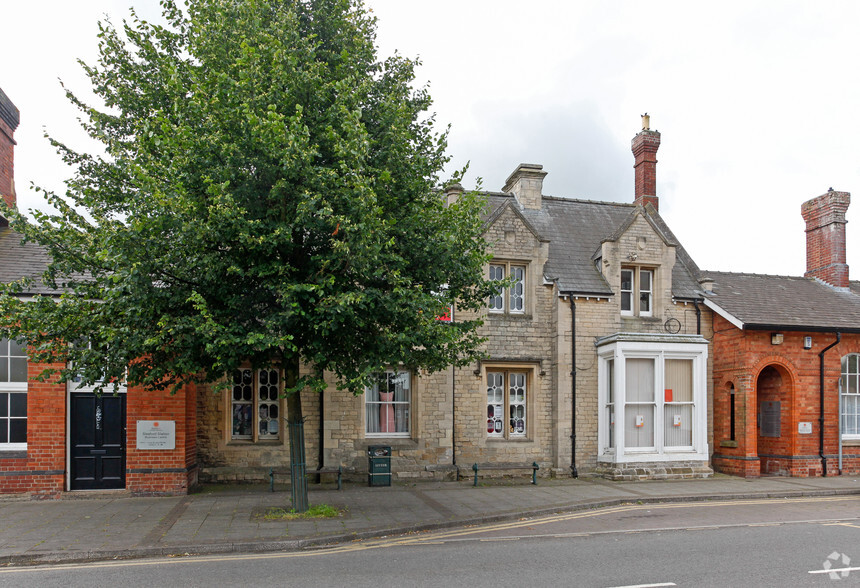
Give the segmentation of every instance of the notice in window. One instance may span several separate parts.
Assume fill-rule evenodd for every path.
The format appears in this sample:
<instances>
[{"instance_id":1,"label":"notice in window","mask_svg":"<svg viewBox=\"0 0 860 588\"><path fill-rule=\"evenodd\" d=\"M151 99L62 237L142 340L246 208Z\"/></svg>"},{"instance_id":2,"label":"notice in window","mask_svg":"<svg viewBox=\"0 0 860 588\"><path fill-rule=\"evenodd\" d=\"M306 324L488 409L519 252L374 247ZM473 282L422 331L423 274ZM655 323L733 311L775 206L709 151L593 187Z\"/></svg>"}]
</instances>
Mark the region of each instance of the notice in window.
<instances>
[{"instance_id":1,"label":"notice in window","mask_svg":"<svg viewBox=\"0 0 860 588\"><path fill-rule=\"evenodd\" d=\"M175 449L175 421L137 421L137 449L142 450L171 450Z\"/></svg>"}]
</instances>

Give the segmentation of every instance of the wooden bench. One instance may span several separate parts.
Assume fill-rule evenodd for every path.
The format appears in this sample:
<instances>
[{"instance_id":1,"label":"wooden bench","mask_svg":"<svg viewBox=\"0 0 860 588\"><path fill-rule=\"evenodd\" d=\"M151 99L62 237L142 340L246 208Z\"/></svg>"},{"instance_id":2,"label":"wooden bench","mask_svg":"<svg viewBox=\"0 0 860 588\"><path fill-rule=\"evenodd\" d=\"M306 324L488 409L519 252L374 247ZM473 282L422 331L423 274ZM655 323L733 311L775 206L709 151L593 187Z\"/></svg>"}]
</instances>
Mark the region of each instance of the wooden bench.
<instances>
[{"instance_id":1,"label":"wooden bench","mask_svg":"<svg viewBox=\"0 0 860 588\"><path fill-rule=\"evenodd\" d=\"M477 487L478 483L478 474L480 470L532 470L532 484L537 485L537 471L539 470L539 466L537 462L532 462L532 464L493 463L482 464L474 463L472 469L474 472L474 486Z\"/></svg>"},{"instance_id":2,"label":"wooden bench","mask_svg":"<svg viewBox=\"0 0 860 588\"><path fill-rule=\"evenodd\" d=\"M310 475L337 474L337 489L342 491L342 475L343 469L342 466L335 467L325 467L317 469L306 469L306 475ZM269 474L271 491L274 492L275 476L291 476L291 470L275 470L274 468L270 468Z\"/></svg>"}]
</instances>

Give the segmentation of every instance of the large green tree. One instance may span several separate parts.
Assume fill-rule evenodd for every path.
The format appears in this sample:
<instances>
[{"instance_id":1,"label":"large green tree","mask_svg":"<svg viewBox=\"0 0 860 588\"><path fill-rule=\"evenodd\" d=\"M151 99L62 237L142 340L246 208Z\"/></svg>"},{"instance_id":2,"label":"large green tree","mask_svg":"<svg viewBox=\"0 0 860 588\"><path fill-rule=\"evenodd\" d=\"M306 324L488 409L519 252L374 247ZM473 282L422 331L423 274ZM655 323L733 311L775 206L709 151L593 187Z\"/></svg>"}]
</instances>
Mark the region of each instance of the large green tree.
<instances>
[{"instance_id":1,"label":"large green tree","mask_svg":"<svg viewBox=\"0 0 860 588\"><path fill-rule=\"evenodd\" d=\"M300 389L324 390L323 372L334 373L340 386L360 394L371 373L395 364L432 371L474 359L480 344L476 320L437 321L452 303L466 311L479 309L491 289L481 270L486 257L481 231L479 196L467 194L449 207L439 192L441 171L446 163L446 134L435 131L427 89L413 87L415 62L398 55L380 61L376 54L374 17L356 0L188 0L186 10L163 0L163 25L146 22L134 15L120 27L101 23L98 63L84 66L99 104L85 103L69 90L68 96L81 110L84 130L104 147L101 153L80 152L54 140L60 154L75 170L64 194L44 192L53 212L33 212L34 219L6 210L18 232L47 248L53 259L46 280L65 291L60 299L38 298L23 303L16 295L20 285L5 286L0 305L8 321L4 334L30 342L34 360L75 364L59 372L62 380L81 373L86 384L122 380L149 390L174 389L189 382L216 383L243 363L284 369L289 421L301 421ZM299 378L300 363L313 367L312 373Z\"/></svg>"}]
</instances>

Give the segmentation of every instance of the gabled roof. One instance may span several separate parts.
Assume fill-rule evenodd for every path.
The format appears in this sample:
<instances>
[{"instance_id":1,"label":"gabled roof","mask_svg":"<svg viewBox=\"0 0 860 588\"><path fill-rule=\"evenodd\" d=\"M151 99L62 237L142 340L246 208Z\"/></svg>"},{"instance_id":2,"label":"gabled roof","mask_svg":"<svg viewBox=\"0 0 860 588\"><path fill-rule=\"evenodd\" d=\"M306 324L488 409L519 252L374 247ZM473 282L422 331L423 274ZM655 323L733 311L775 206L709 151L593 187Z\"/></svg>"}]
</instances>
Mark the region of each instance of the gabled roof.
<instances>
[{"instance_id":1,"label":"gabled roof","mask_svg":"<svg viewBox=\"0 0 860 588\"><path fill-rule=\"evenodd\" d=\"M849 289L837 289L813 278L738 273L703 271L703 275L714 280L713 291L706 296L705 304L721 316L739 328L751 330L781 330L833 332L860 332L860 283L852 282Z\"/></svg>"},{"instance_id":2,"label":"gabled roof","mask_svg":"<svg viewBox=\"0 0 860 588\"><path fill-rule=\"evenodd\" d=\"M676 247L676 263L673 269L673 295L680 298L701 298L698 285L698 269L655 209L651 205L644 209L632 203L604 202L543 196L541 210L521 208L511 194L488 193L487 221L494 220L503 207L511 207L519 212L529 228L543 240L549 241L549 258L543 270L545 279L557 282L559 291L581 295L610 296L614 293L597 266L594 258L604 241L617 239L638 215L642 215L666 243Z\"/></svg>"}]
</instances>

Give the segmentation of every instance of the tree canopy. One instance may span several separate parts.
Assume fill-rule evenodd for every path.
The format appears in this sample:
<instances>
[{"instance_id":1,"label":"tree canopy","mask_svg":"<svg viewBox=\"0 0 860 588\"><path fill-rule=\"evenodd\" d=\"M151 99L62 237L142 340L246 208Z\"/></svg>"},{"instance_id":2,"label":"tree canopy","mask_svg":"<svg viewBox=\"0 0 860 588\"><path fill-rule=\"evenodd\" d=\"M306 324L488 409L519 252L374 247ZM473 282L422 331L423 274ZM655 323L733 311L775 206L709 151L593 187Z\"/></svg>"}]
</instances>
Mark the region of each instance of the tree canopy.
<instances>
[{"instance_id":1,"label":"tree canopy","mask_svg":"<svg viewBox=\"0 0 860 588\"><path fill-rule=\"evenodd\" d=\"M81 373L85 384L120 380L151 390L174 388L190 382L216 382L247 361L254 367L311 365L315 370L285 391L324 387L323 372L332 372L342 387L360 393L370 373L395 364L432 371L474 359L480 346L479 320L438 321L452 303L464 311L481 309L492 287L481 272L487 256L481 232L481 197L467 193L449 207L440 192L447 133L435 131L428 89L413 87L416 62L396 54L382 61L377 56L374 17L356 0L189 0L185 9L163 0L163 24L144 22L134 14L120 26L100 23L98 63L83 66L100 104L87 104L68 89L67 96L80 108L84 130L104 147L103 153L82 152L51 139L73 171L64 194L43 192L54 211L25 215L6 209L14 229L47 249L53 259L45 280L64 294L21 301L22 284L3 285L0 308L8 320L4 335L29 341L32 360L64 364L62 379Z\"/></svg>"}]
</instances>

